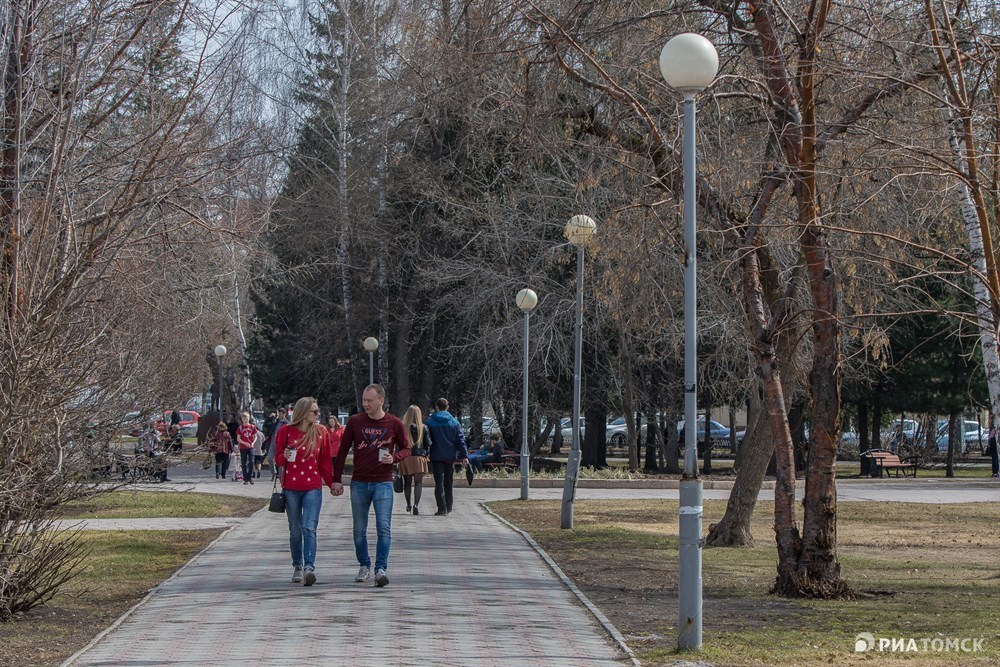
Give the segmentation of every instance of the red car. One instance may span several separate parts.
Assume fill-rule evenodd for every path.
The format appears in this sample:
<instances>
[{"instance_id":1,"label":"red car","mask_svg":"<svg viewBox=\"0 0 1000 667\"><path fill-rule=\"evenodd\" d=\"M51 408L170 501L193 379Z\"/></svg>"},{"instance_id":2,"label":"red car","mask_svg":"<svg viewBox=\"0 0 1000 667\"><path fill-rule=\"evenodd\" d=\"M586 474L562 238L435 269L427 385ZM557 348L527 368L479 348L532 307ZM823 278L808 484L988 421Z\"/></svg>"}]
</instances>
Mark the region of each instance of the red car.
<instances>
[{"instance_id":1,"label":"red car","mask_svg":"<svg viewBox=\"0 0 1000 667\"><path fill-rule=\"evenodd\" d=\"M200 416L197 412L186 410L178 410L180 417L179 425L182 435L193 437L197 431L197 427ZM161 432L165 432L169 427L172 410L163 410L163 419L158 421L157 426Z\"/></svg>"}]
</instances>

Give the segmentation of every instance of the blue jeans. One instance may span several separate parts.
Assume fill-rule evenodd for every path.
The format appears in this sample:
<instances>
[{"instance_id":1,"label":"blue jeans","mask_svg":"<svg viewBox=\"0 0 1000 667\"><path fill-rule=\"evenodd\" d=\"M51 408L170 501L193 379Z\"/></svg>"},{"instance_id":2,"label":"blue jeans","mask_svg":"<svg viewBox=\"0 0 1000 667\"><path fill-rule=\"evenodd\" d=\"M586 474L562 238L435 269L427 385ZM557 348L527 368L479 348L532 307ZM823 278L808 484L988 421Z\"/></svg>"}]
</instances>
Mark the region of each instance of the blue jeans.
<instances>
[{"instance_id":1,"label":"blue jeans","mask_svg":"<svg viewBox=\"0 0 1000 667\"><path fill-rule=\"evenodd\" d=\"M491 453L482 453L477 451L475 452L471 452L468 457L469 464L475 472L482 472L484 469L484 464L489 461L491 457Z\"/></svg>"},{"instance_id":2,"label":"blue jeans","mask_svg":"<svg viewBox=\"0 0 1000 667\"><path fill-rule=\"evenodd\" d=\"M240 449L241 471L245 482L248 481L254 477L254 455L252 449Z\"/></svg>"},{"instance_id":3,"label":"blue jeans","mask_svg":"<svg viewBox=\"0 0 1000 667\"><path fill-rule=\"evenodd\" d=\"M301 567L307 570L314 570L317 545L316 531L323 498L322 489L315 489L307 491L286 490L284 492L286 500L286 512L290 533L289 537L291 554L294 567Z\"/></svg>"},{"instance_id":4,"label":"blue jeans","mask_svg":"<svg viewBox=\"0 0 1000 667\"><path fill-rule=\"evenodd\" d=\"M375 569L387 569L387 564L391 541L391 518L393 503L393 482L370 482L352 481L350 487L353 522L353 536L358 563L363 566L371 567L367 535L369 516L369 508L374 505L377 535Z\"/></svg>"}]
</instances>

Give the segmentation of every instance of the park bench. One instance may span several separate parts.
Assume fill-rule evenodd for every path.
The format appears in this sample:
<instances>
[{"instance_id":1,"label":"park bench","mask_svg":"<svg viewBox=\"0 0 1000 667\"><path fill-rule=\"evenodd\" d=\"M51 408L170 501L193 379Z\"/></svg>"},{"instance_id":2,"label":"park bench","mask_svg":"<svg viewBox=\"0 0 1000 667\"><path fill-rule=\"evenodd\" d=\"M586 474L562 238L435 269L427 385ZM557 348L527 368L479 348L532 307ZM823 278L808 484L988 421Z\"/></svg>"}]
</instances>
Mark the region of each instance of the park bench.
<instances>
[{"instance_id":1,"label":"park bench","mask_svg":"<svg viewBox=\"0 0 1000 667\"><path fill-rule=\"evenodd\" d=\"M883 478L883 473L894 472L897 478L902 471L904 478L909 472L909 476L915 477L917 468L917 457L900 457L895 453L885 450L869 450L861 454L862 466L862 475L867 474L872 477Z\"/></svg>"},{"instance_id":2,"label":"park bench","mask_svg":"<svg viewBox=\"0 0 1000 667\"><path fill-rule=\"evenodd\" d=\"M484 470L491 469L506 469L515 472L519 471L520 467L520 459L519 454L505 453L502 462L488 462L484 463Z\"/></svg>"}]
</instances>

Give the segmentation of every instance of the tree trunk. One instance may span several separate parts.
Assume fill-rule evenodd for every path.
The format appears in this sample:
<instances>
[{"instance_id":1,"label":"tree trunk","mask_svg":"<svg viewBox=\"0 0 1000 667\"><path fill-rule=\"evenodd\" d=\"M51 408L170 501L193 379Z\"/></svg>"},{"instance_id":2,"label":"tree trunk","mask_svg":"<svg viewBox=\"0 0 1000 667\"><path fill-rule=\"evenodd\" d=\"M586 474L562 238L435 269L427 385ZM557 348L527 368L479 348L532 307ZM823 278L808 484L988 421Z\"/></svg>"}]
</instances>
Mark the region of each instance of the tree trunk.
<instances>
[{"instance_id":1,"label":"tree trunk","mask_svg":"<svg viewBox=\"0 0 1000 667\"><path fill-rule=\"evenodd\" d=\"M629 472L636 472L638 468L638 447L637 438L640 431L637 427L636 413L634 409L633 397L634 393L634 379L632 375L631 354L625 353L624 358L624 384L622 398L624 417L627 430L628 466Z\"/></svg>"},{"instance_id":2,"label":"tree trunk","mask_svg":"<svg viewBox=\"0 0 1000 667\"><path fill-rule=\"evenodd\" d=\"M647 414L647 428L645 442L645 452L644 471L649 472L659 472L660 468L657 462L657 454L655 446L656 440L656 420L650 421Z\"/></svg>"},{"instance_id":3,"label":"tree trunk","mask_svg":"<svg viewBox=\"0 0 1000 667\"><path fill-rule=\"evenodd\" d=\"M1000 294L991 294L988 283L982 278L991 276L996 269L992 262L988 263L984 240L984 228L989 235L990 226L984 210L981 218L972 192L968 186L971 181L976 188L981 188L979 181L963 179L956 180L961 201L960 214L968 239L970 255L969 263L974 270L970 273L976 310L984 372L988 389L991 412L991 428L1000 418L1000 352L998 348L997 313L1000 309L998 302ZM977 160L973 150L968 157L962 150L962 145L974 146L974 138L964 136L961 118L956 117L953 109L947 108L943 110L948 137L948 142L953 156L956 169L962 174L969 174L969 166Z\"/></svg>"},{"instance_id":4,"label":"tree trunk","mask_svg":"<svg viewBox=\"0 0 1000 667\"><path fill-rule=\"evenodd\" d=\"M858 421L857 430L859 438L859 453L864 452L870 449L869 426L869 414L868 409L869 405L867 401L858 401L857 405L858 417Z\"/></svg>"},{"instance_id":5,"label":"tree trunk","mask_svg":"<svg viewBox=\"0 0 1000 667\"><path fill-rule=\"evenodd\" d=\"M798 399L794 401L788 417L793 443L795 456L794 456L796 475L805 470L806 466L808 448L806 443L804 423L805 411L805 401Z\"/></svg>"},{"instance_id":6,"label":"tree trunk","mask_svg":"<svg viewBox=\"0 0 1000 667\"><path fill-rule=\"evenodd\" d=\"M739 470L727 503L727 508L719 523L710 525L708 534L705 540L706 546L720 547L753 546L754 540L751 530L751 520L766 469L774 450L773 444L774 440L769 423L766 419L761 419L760 401L756 391L752 391L750 400L754 405L754 410L748 410L746 430L743 444L738 454Z\"/></svg>"},{"instance_id":7,"label":"tree trunk","mask_svg":"<svg viewBox=\"0 0 1000 667\"><path fill-rule=\"evenodd\" d=\"M819 43L832 4L831 0L817 0L811 7L806 25L801 26L798 57L793 74L774 19L778 11L773 1L762 0L750 6L761 49L760 62L776 108L779 144L791 178L795 198L800 250L812 302L812 366L809 380L813 420L811 432L810 464L807 470L802 538L800 542L794 522L794 469L792 446L776 367L772 364L758 364L764 380L767 410L775 431L777 467L775 519L779 557L778 576L772 591L781 595L827 597L849 594L837 561L835 462L840 412L841 356L836 277L820 216L817 177L816 63L820 52Z\"/></svg>"},{"instance_id":8,"label":"tree trunk","mask_svg":"<svg viewBox=\"0 0 1000 667\"><path fill-rule=\"evenodd\" d=\"M679 442L672 424L667 423L665 413L660 417L659 428L659 433L664 443L666 464L665 471L669 474L680 474L682 471L678 462Z\"/></svg>"},{"instance_id":9,"label":"tree trunk","mask_svg":"<svg viewBox=\"0 0 1000 667\"><path fill-rule=\"evenodd\" d=\"M946 478L954 478L954 460L956 437L958 418L958 410L952 409L949 413L947 436L948 440L947 444L946 463Z\"/></svg>"},{"instance_id":10,"label":"tree trunk","mask_svg":"<svg viewBox=\"0 0 1000 667\"><path fill-rule=\"evenodd\" d=\"M881 434L882 410L882 405L880 399L876 396L873 402L871 433L871 449L881 449Z\"/></svg>"},{"instance_id":11,"label":"tree trunk","mask_svg":"<svg viewBox=\"0 0 1000 667\"><path fill-rule=\"evenodd\" d=\"M362 389L368 382L359 383L358 353L359 343L354 327L355 317L353 299L350 286L350 255L349 248L350 226L350 209L348 199L349 116L348 93L351 82L352 41L353 33L349 17L345 15L343 35L345 53L342 59L343 66L339 83L337 113L337 184L338 200L337 204L338 228L337 258L340 272L341 296L348 356L350 360L353 391L358 409L360 410Z\"/></svg>"}]
</instances>

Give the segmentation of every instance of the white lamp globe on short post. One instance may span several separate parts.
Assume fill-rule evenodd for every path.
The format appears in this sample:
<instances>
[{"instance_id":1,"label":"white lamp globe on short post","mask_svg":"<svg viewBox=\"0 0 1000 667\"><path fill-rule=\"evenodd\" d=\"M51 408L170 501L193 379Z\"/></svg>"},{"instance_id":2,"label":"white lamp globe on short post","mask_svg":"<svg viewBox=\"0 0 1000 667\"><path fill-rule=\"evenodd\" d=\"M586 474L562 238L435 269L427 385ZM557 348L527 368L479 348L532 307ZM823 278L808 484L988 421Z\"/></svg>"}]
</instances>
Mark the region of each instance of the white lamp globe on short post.
<instances>
[{"instance_id":1,"label":"white lamp globe on short post","mask_svg":"<svg viewBox=\"0 0 1000 667\"><path fill-rule=\"evenodd\" d=\"M561 528L566 529L573 528L573 514L575 495L579 473L581 455L580 430L580 392L582 357L584 249L596 231L596 224L593 219L585 215L577 215L572 217L566 225L564 232L568 241L577 248L576 315L574 365L572 443L568 457L562 501Z\"/></svg>"},{"instance_id":2,"label":"white lamp globe on short post","mask_svg":"<svg viewBox=\"0 0 1000 667\"><path fill-rule=\"evenodd\" d=\"M524 312L523 341L523 364L522 419L521 456L520 464L521 480L521 499L526 501L529 497L530 452L528 444L528 383L529 361L529 321L531 311L536 307L538 300L536 293L528 287L519 291L515 298L516 305Z\"/></svg>"},{"instance_id":3,"label":"white lamp globe on short post","mask_svg":"<svg viewBox=\"0 0 1000 667\"><path fill-rule=\"evenodd\" d=\"M367 337L363 342L363 347L369 354L369 384L374 384L374 373L373 358L374 352L378 349L379 345L378 339L374 337Z\"/></svg>"}]
</instances>

